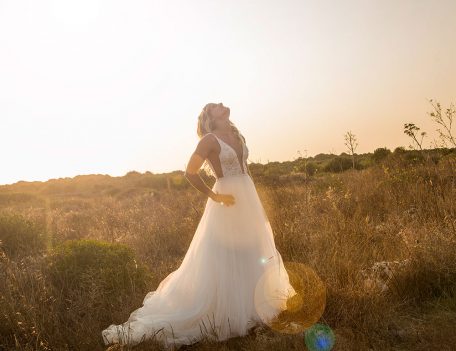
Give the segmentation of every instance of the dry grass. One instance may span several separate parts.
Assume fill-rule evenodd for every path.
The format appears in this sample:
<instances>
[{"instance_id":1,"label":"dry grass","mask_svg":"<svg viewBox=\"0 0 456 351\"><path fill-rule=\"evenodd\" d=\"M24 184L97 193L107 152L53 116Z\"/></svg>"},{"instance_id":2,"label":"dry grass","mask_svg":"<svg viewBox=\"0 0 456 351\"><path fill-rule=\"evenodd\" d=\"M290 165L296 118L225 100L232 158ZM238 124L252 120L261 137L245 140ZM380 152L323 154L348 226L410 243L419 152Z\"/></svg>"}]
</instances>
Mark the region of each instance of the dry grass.
<instances>
[{"instance_id":1,"label":"dry grass","mask_svg":"<svg viewBox=\"0 0 456 351\"><path fill-rule=\"evenodd\" d=\"M302 262L314 268L327 286L327 305L322 320L331 326L337 336L334 350L452 350L456 344L453 328L456 321L456 159L449 155L436 164L429 162L405 165L399 156L389 157L383 164L360 171L349 171L335 175L327 174L279 187L256 185L275 233L276 245L284 260ZM109 324L123 322L132 310L140 306L145 293L156 288L164 277L179 266L202 214L206 199L191 189L184 190L102 197L33 198L2 207L4 213L19 213L47 228L47 244L49 248L68 239L90 238L123 243L133 249L137 258L152 270L149 288L137 291L121 304L107 308L96 304L103 299L95 283L91 289L74 293L70 307L61 303L59 294L46 280L43 267L44 258L40 255L12 258L4 254L1 260L0 295L0 348L23 350L103 350L100 331ZM262 329L248 336L217 343L201 342L181 350L305 350L303 335L282 335L270 329ZM160 349L153 340L133 348L137 350Z\"/></svg>"}]
</instances>

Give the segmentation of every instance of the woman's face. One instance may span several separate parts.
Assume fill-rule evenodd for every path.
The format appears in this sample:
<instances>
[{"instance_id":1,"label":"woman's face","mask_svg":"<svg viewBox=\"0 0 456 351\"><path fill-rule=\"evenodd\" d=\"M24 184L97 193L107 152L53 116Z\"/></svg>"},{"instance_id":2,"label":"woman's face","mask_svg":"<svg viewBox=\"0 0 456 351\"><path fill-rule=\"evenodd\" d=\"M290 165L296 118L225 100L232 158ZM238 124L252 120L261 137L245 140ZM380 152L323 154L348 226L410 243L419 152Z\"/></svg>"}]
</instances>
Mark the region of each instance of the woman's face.
<instances>
[{"instance_id":1,"label":"woman's face","mask_svg":"<svg viewBox=\"0 0 456 351\"><path fill-rule=\"evenodd\" d=\"M210 114L212 117L213 122L216 128L220 125L226 123L226 120L228 120L230 115L230 109L227 107L223 106L223 103L220 103L216 104L211 104L210 109Z\"/></svg>"}]
</instances>

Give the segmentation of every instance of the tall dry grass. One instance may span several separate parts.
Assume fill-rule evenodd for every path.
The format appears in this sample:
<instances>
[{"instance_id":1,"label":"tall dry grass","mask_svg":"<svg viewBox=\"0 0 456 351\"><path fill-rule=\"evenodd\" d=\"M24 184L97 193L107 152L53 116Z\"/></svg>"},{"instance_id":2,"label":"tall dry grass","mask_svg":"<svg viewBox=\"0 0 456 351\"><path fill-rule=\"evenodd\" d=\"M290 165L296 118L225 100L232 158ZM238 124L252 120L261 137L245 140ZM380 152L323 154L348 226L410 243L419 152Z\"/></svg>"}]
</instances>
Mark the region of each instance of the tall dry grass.
<instances>
[{"instance_id":1,"label":"tall dry grass","mask_svg":"<svg viewBox=\"0 0 456 351\"><path fill-rule=\"evenodd\" d=\"M453 350L456 340L453 330L456 320L456 158L451 153L436 163L429 159L413 162L393 153L378 165L359 171L348 171L337 174L323 174L280 186L268 187L256 184L274 231L276 245L285 261L303 262L315 269L327 286L327 305L322 320L331 326L337 336L334 350ZM101 330L109 324L123 322L132 310L139 307L147 291L154 290L164 277L179 266L202 214L206 199L193 189L133 194L120 196L32 198L33 205L27 207L26 202L11 202L1 210L6 214L19 213L47 230L46 243L49 250L65 240L87 238L125 244L134 251L137 261L146 265L152 273L145 287L127 296L121 296L123 302L107 308L95 277L92 288L74 292L70 306L62 304L60 293L50 282L46 272L46 257L36 253L13 257L4 252L1 259L0 295L1 299L0 348L26 350L102 350ZM200 343L187 349L305 350L303 335L282 335L271 330L262 330L245 338L234 338L218 344ZM159 345L151 340L134 349L159 349Z\"/></svg>"}]
</instances>

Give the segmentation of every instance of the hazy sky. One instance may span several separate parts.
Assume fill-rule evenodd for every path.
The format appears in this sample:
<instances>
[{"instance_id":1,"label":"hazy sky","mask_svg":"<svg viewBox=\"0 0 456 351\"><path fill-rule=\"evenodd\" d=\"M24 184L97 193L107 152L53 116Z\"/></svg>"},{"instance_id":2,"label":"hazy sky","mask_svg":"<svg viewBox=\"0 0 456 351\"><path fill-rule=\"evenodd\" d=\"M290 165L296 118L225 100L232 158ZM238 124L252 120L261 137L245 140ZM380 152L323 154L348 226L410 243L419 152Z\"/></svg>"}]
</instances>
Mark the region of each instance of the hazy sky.
<instances>
[{"instance_id":1,"label":"hazy sky","mask_svg":"<svg viewBox=\"0 0 456 351\"><path fill-rule=\"evenodd\" d=\"M338 153L345 151L343 134L350 129L359 139L358 153L370 152L379 147L409 146L408 138L403 132L403 124L412 121L430 134L426 146L437 134L427 112L431 111L430 98L439 100L445 108L456 101L456 0L303 1L229 0L199 1L30 0L0 0L0 151L1 159L0 184L98 173L118 176L132 170L158 173L184 169L198 141L196 126L198 114L207 102L222 102L231 108L231 119L246 137L251 162L294 160L299 154Z\"/></svg>"}]
</instances>

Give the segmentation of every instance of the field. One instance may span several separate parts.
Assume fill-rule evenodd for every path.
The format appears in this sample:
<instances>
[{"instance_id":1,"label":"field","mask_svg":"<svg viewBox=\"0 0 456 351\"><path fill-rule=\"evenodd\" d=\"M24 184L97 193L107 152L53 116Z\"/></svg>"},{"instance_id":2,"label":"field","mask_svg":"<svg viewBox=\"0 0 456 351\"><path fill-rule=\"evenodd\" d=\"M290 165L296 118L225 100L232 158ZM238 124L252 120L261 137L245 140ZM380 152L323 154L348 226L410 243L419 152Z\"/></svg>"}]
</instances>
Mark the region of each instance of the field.
<instances>
[{"instance_id":1,"label":"field","mask_svg":"<svg viewBox=\"0 0 456 351\"><path fill-rule=\"evenodd\" d=\"M332 328L336 336L335 350L451 350L455 348L456 301L456 152L413 153L397 150L368 166L336 172L292 172L288 169L279 175L258 165L252 166L253 178L275 234L276 245L285 262L301 262L313 268L327 286L326 308L321 321ZM179 172L165 176L133 172L123 177L113 178L101 175L83 176L57 181L21 183L0 187L0 350L104 350L100 332L110 324L124 322L132 310L140 306L145 293L155 289L162 279L179 266L202 214L206 198L189 185ZM182 349L197 350L306 350L303 335L283 335L271 329L260 329L251 335L215 344L202 342ZM137 350L159 350L158 346L153 340L133 348ZM75 239L73 248L58 245ZM205 179L210 187L214 179Z\"/></svg>"}]
</instances>

